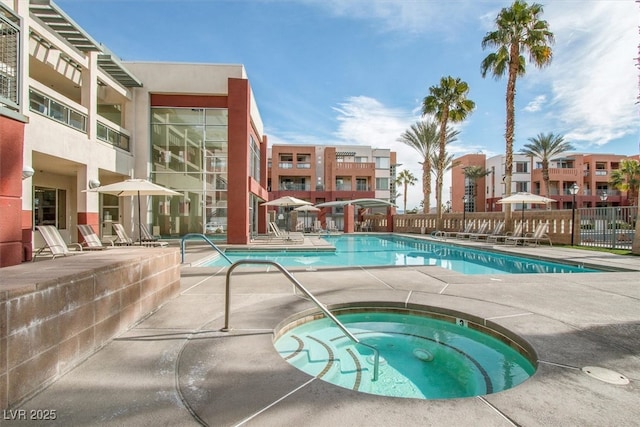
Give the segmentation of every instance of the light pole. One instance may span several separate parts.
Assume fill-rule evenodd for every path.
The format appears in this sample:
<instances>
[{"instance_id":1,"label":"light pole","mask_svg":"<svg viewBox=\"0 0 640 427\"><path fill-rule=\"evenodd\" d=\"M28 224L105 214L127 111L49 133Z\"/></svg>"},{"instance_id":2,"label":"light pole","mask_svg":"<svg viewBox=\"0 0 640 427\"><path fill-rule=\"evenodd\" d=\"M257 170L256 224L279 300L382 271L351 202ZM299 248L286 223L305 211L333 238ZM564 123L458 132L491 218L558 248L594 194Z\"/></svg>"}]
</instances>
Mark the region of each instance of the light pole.
<instances>
[{"instance_id":1,"label":"light pole","mask_svg":"<svg viewBox=\"0 0 640 427\"><path fill-rule=\"evenodd\" d=\"M579 187L577 183L573 183L569 190L571 194L573 199L572 202L572 220L571 225L572 223L571 236L571 246L575 245L574 244L575 221L575 213L576 195L579 191Z\"/></svg>"},{"instance_id":2,"label":"light pole","mask_svg":"<svg viewBox=\"0 0 640 427\"><path fill-rule=\"evenodd\" d=\"M446 202L446 213L450 213L451 209L451 202L452 201L448 200Z\"/></svg>"},{"instance_id":3,"label":"light pole","mask_svg":"<svg viewBox=\"0 0 640 427\"><path fill-rule=\"evenodd\" d=\"M608 196L606 189L601 192L600 199L601 201L604 205L606 208L606 203Z\"/></svg>"},{"instance_id":4,"label":"light pole","mask_svg":"<svg viewBox=\"0 0 640 427\"><path fill-rule=\"evenodd\" d=\"M466 195L464 195L462 199L463 203L463 226L462 231L466 230L466 206L468 199Z\"/></svg>"}]
</instances>

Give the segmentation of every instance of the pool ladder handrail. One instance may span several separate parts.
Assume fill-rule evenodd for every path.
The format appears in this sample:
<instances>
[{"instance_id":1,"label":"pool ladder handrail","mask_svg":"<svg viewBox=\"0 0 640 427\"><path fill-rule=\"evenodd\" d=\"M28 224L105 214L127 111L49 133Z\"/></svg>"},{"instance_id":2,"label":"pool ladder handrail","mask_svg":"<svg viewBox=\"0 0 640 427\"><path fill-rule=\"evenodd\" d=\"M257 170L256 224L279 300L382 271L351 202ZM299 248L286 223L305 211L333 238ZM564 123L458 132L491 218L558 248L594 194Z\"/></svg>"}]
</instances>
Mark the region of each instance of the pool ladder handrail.
<instances>
[{"instance_id":1,"label":"pool ladder handrail","mask_svg":"<svg viewBox=\"0 0 640 427\"><path fill-rule=\"evenodd\" d=\"M182 237L181 242L181 263L185 263L185 247L186 241L193 237L198 237L204 240L214 249L226 260L231 264L233 263L224 253L221 249L212 242L208 237L203 234L199 233L188 233Z\"/></svg>"},{"instance_id":2,"label":"pool ladder handrail","mask_svg":"<svg viewBox=\"0 0 640 427\"><path fill-rule=\"evenodd\" d=\"M374 369L372 381L377 381L379 374L379 350L373 346L362 342L345 327L335 316L283 266L276 262L268 260L255 260L243 259L235 262L230 266L226 274L225 303L225 322L224 326L221 330L225 332L230 331L229 321L230 313L230 280L232 272L240 265L245 264L264 264L274 266L288 278L292 282L294 286L306 295L330 320L334 322L339 329L352 341L356 344L359 344L372 350L374 354Z\"/></svg>"}]
</instances>

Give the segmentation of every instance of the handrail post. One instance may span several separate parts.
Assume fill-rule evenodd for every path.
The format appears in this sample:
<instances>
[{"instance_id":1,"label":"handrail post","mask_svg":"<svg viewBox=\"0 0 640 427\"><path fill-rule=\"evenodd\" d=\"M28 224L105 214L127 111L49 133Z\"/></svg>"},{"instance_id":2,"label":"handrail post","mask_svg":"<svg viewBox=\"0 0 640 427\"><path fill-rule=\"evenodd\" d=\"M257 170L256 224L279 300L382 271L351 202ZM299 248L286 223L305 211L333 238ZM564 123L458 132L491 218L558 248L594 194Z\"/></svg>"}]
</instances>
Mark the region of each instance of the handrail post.
<instances>
[{"instance_id":1,"label":"handrail post","mask_svg":"<svg viewBox=\"0 0 640 427\"><path fill-rule=\"evenodd\" d=\"M265 264L274 266L290 280L296 288L297 288L315 304L348 338L356 344L362 345L372 350L374 354L374 371L372 381L377 381L379 373L379 350L373 346L362 342L354 335L310 292L287 270L280 264L276 262L268 260L253 260L246 259L239 260L232 264L227 271L226 275L225 292L225 306L224 327L220 330L226 332L230 331L230 282L231 274L237 266L244 264Z\"/></svg>"},{"instance_id":2,"label":"handrail post","mask_svg":"<svg viewBox=\"0 0 640 427\"><path fill-rule=\"evenodd\" d=\"M214 249L226 260L231 264L233 263L224 253L221 249L216 246L210 239L203 234L197 233L188 233L182 237L181 242L181 263L185 263L185 247L187 239L193 237L198 237L202 238L206 242Z\"/></svg>"}]
</instances>

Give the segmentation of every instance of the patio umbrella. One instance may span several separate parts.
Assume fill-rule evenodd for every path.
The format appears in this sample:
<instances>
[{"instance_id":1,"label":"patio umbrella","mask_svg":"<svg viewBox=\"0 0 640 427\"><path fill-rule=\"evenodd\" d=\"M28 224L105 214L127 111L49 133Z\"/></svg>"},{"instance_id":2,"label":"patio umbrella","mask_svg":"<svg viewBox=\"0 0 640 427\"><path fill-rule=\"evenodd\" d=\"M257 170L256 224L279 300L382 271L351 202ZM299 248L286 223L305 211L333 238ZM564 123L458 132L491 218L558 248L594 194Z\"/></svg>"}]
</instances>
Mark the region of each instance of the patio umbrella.
<instances>
[{"instance_id":1,"label":"patio umbrella","mask_svg":"<svg viewBox=\"0 0 640 427\"><path fill-rule=\"evenodd\" d=\"M140 197L157 195L162 196L171 196L175 195L182 196L182 194L144 179L128 179L124 181L97 187L93 189L83 190L83 192L95 192L109 194L119 196L137 196L138 202L138 217L139 243L141 243L141 210Z\"/></svg>"},{"instance_id":2,"label":"patio umbrella","mask_svg":"<svg viewBox=\"0 0 640 427\"><path fill-rule=\"evenodd\" d=\"M522 204L522 221L524 221L524 214L525 204L545 204L557 202L555 200L545 197L526 192L519 192L506 197L505 197L497 201L498 204Z\"/></svg>"},{"instance_id":3,"label":"patio umbrella","mask_svg":"<svg viewBox=\"0 0 640 427\"><path fill-rule=\"evenodd\" d=\"M290 207L308 205L312 205L312 203L290 196L285 196L260 204L263 206ZM287 232L289 231L288 220L288 215L286 219L286 224Z\"/></svg>"},{"instance_id":4,"label":"patio umbrella","mask_svg":"<svg viewBox=\"0 0 640 427\"><path fill-rule=\"evenodd\" d=\"M320 209L314 206L310 205L303 205L296 208L294 208L294 210L299 211L301 211L305 213L305 219L304 224L305 222L305 229L307 226L307 216L308 212L316 212L320 211Z\"/></svg>"}]
</instances>

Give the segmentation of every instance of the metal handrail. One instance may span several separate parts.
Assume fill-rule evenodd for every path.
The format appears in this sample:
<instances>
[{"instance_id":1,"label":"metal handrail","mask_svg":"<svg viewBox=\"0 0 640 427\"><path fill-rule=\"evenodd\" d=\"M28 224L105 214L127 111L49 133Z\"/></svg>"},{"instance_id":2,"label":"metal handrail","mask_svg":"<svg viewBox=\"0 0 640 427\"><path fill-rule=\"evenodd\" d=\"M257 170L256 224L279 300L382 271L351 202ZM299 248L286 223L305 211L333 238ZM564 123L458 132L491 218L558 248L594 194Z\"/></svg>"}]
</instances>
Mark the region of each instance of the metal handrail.
<instances>
[{"instance_id":1,"label":"metal handrail","mask_svg":"<svg viewBox=\"0 0 640 427\"><path fill-rule=\"evenodd\" d=\"M181 263L185 263L185 244L187 239L194 237L198 237L204 240L214 249L226 260L231 264L233 263L224 253L221 249L216 246L210 239L203 234L197 233L188 233L182 237L181 242Z\"/></svg>"},{"instance_id":2,"label":"metal handrail","mask_svg":"<svg viewBox=\"0 0 640 427\"><path fill-rule=\"evenodd\" d=\"M293 283L295 287L301 291L332 321L341 329L344 334L356 344L359 344L372 350L374 354L374 369L372 381L377 381L379 372L379 350L373 346L362 342L356 337L311 293L287 270L283 266L276 262L268 260L252 260L246 259L237 261L230 266L226 274L225 307L225 324L221 331L229 331L230 303L230 280L231 274L236 267L243 264L267 264L275 267L281 272Z\"/></svg>"}]
</instances>

